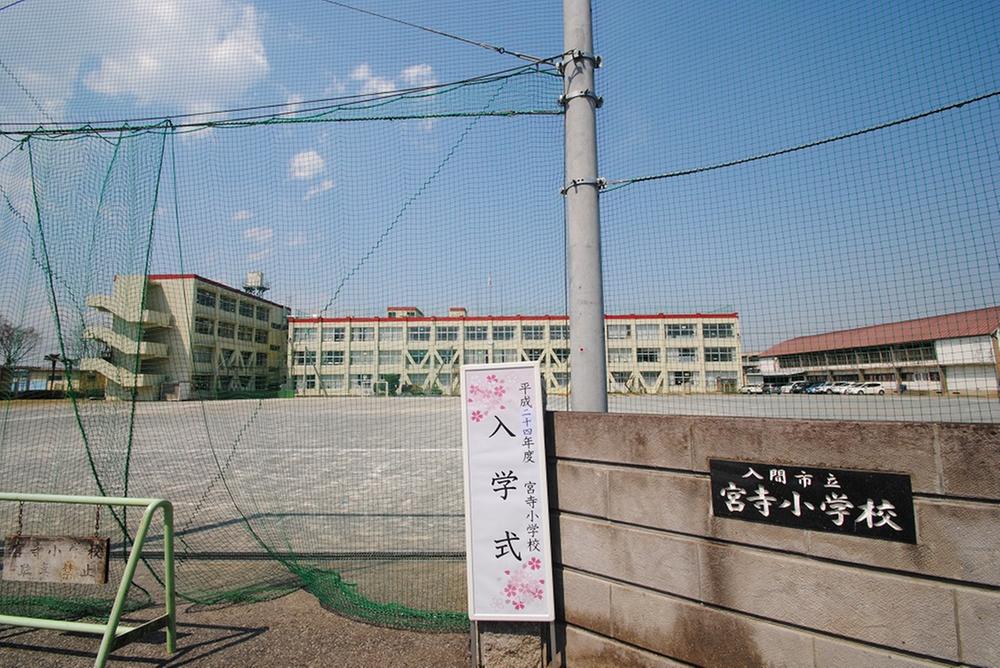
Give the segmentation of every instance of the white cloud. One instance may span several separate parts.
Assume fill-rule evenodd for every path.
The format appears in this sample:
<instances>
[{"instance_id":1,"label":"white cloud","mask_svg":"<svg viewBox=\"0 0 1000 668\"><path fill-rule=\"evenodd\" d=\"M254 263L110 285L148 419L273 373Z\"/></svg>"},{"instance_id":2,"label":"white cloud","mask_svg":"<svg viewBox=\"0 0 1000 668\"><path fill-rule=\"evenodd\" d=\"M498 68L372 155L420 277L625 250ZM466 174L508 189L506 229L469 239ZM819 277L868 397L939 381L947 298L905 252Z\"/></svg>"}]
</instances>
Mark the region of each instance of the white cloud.
<instances>
[{"instance_id":1,"label":"white cloud","mask_svg":"<svg viewBox=\"0 0 1000 668\"><path fill-rule=\"evenodd\" d=\"M310 179L321 173L325 167L325 162L322 157L315 150L309 150L298 153L291 159L289 169L291 177L297 179Z\"/></svg>"},{"instance_id":2,"label":"white cloud","mask_svg":"<svg viewBox=\"0 0 1000 668\"><path fill-rule=\"evenodd\" d=\"M355 68L350 75L353 80L359 82L359 94L364 95L372 95L386 93L396 90L396 85L394 80L376 76L372 72L370 66L366 63L362 63Z\"/></svg>"},{"instance_id":3,"label":"white cloud","mask_svg":"<svg viewBox=\"0 0 1000 668\"><path fill-rule=\"evenodd\" d=\"M320 183L310 187L307 191L303 199L307 201L335 187L335 182L331 179L323 179Z\"/></svg>"},{"instance_id":4,"label":"white cloud","mask_svg":"<svg viewBox=\"0 0 1000 668\"><path fill-rule=\"evenodd\" d=\"M265 242L270 240L273 236L274 232L273 228L267 227L252 227L244 230L244 237L249 240L257 242Z\"/></svg>"},{"instance_id":5,"label":"white cloud","mask_svg":"<svg viewBox=\"0 0 1000 668\"><path fill-rule=\"evenodd\" d=\"M113 42L106 43L98 66L85 75L84 83L90 90L108 95L134 97L139 103L178 107L188 113L207 111L234 100L268 74L269 64L261 37L260 19L254 5L228 0L161 0L156 3L134 0L123 7L117 18L123 27Z\"/></svg>"},{"instance_id":6,"label":"white cloud","mask_svg":"<svg viewBox=\"0 0 1000 668\"><path fill-rule=\"evenodd\" d=\"M231 218L232 221L237 222L249 220L252 216L252 213L248 210L239 210L234 212Z\"/></svg>"},{"instance_id":7,"label":"white cloud","mask_svg":"<svg viewBox=\"0 0 1000 668\"><path fill-rule=\"evenodd\" d=\"M404 88L415 88L429 86L433 86L438 83L431 66L427 64L416 64L406 68L401 72L400 79Z\"/></svg>"},{"instance_id":8,"label":"white cloud","mask_svg":"<svg viewBox=\"0 0 1000 668\"><path fill-rule=\"evenodd\" d=\"M286 242L288 247L298 247L306 244L308 240L306 236L303 232L293 232L288 238Z\"/></svg>"},{"instance_id":9,"label":"white cloud","mask_svg":"<svg viewBox=\"0 0 1000 668\"><path fill-rule=\"evenodd\" d=\"M248 262L256 262L261 260L267 257L271 254L271 249L272 248L268 247L257 251L246 254L246 258Z\"/></svg>"}]
</instances>

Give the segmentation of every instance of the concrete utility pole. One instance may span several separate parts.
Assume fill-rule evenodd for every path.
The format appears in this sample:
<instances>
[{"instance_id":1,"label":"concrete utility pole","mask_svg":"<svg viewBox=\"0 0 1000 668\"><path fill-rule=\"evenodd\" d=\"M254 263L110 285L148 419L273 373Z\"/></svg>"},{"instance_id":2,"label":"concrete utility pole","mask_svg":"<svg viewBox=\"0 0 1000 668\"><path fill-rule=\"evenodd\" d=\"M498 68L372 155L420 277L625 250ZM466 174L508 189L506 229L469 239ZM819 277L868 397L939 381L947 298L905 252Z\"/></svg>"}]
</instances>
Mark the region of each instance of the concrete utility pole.
<instances>
[{"instance_id":1,"label":"concrete utility pole","mask_svg":"<svg viewBox=\"0 0 1000 668\"><path fill-rule=\"evenodd\" d=\"M597 166L596 111L601 101L596 95L593 70L600 64L593 52L593 44L590 0L564 0L564 48L567 53L563 59L564 96L561 101L565 107L565 206L571 359L571 411L607 412L607 375L605 350L604 307L600 236L599 193L600 186Z\"/></svg>"}]
</instances>

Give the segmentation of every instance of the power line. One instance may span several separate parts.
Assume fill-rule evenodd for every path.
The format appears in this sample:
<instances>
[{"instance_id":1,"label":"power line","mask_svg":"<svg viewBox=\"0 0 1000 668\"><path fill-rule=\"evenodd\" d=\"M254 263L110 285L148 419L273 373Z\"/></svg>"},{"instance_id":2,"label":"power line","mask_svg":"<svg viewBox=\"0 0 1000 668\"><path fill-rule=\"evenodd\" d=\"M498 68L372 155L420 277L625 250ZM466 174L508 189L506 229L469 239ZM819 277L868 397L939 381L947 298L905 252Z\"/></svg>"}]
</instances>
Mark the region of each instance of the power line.
<instances>
[{"instance_id":1,"label":"power line","mask_svg":"<svg viewBox=\"0 0 1000 668\"><path fill-rule=\"evenodd\" d=\"M487 43L466 38L450 33L381 14L344 3L337 0L320 0L328 4L368 15L455 40L504 55L509 55L535 63L545 62L546 60Z\"/></svg>"},{"instance_id":2,"label":"power line","mask_svg":"<svg viewBox=\"0 0 1000 668\"><path fill-rule=\"evenodd\" d=\"M611 180L606 180L604 189L606 192L619 189L632 184L650 181L692 175L745 164L792 153L844 140L916 121L941 113L957 109L967 105L1000 96L1000 89L903 118L897 119L862 129L849 132L791 147L711 165L646 176Z\"/></svg>"},{"instance_id":3,"label":"power line","mask_svg":"<svg viewBox=\"0 0 1000 668\"><path fill-rule=\"evenodd\" d=\"M15 0L13 1L8 4L1 7L0 8L0 12L13 7L26 1L27 0Z\"/></svg>"}]
</instances>

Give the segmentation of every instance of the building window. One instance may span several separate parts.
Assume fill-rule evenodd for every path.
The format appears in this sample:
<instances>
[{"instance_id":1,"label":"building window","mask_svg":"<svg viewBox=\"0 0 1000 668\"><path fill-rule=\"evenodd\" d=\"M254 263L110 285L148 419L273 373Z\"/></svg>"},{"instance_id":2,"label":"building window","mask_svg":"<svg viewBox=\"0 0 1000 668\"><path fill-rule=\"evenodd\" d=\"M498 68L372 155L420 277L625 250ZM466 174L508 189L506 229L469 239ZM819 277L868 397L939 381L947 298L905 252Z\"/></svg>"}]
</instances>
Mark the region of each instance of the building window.
<instances>
[{"instance_id":1,"label":"building window","mask_svg":"<svg viewBox=\"0 0 1000 668\"><path fill-rule=\"evenodd\" d=\"M706 338L732 338L734 334L733 323L705 323L703 326L703 336Z\"/></svg>"},{"instance_id":2,"label":"building window","mask_svg":"<svg viewBox=\"0 0 1000 668\"><path fill-rule=\"evenodd\" d=\"M194 363L212 363L213 349L206 347L194 347L192 351L192 358Z\"/></svg>"},{"instance_id":3,"label":"building window","mask_svg":"<svg viewBox=\"0 0 1000 668\"><path fill-rule=\"evenodd\" d=\"M513 340L516 335L516 326L512 325L494 325L493 330L493 338L497 341L501 341Z\"/></svg>"},{"instance_id":4,"label":"building window","mask_svg":"<svg viewBox=\"0 0 1000 668\"><path fill-rule=\"evenodd\" d=\"M488 363L488 350L464 350L464 364L483 364ZM515 358L508 361L516 361L516 356ZM512 352L516 354L516 350Z\"/></svg>"},{"instance_id":5,"label":"building window","mask_svg":"<svg viewBox=\"0 0 1000 668\"><path fill-rule=\"evenodd\" d=\"M196 301L199 305L214 308L216 304L216 295L211 291L199 288L196 293Z\"/></svg>"},{"instance_id":6,"label":"building window","mask_svg":"<svg viewBox=\"0 0 1000 668\"><path fill-rule=\"evenodd\" d=\"M550 325L550 340L569 340L569 325Z\"/></svg>"},{"instance_id":7,"label":"building window","mask_svg":"<svg viewBox=\"0 0 1000 668\"><path fill-rule=\"evenodd\" d=\"M259 352L256 354L255 365L258 367L267 367L267 353Z\"/></svg>"},{"instance_id":8,"label":"building window","mask_svg":"<svg viewBox=\"0 0 1000 668\"><path fill-rule=\"evenodd\" d=\"M196 391L208 391L211 387L211 375L194 375L192 378L192 389Z\"/></svg>"},{"instance_id":9,"label":"building window","mask_svg":"<svg viewBox=\"0 0 1000 668\"><path fill-rule=\"evenodd\" d=\"M380 327L379 334L380 341L402 341L402 327Z\"/></svg>"},{"instance_id":10,"label":"building window","mask_svg":"<svg viewBox=\"0 0 1000 668\"><path fill-rule=\"evenodd\" d=\"M691 348L669 348L667 351L667 359L669 362L682 363L692 363L697 362L697 348L689 347Z\"/></svg>"},{"instance_id":11,"label":"building window","mask_svg":"<svg viewBox=\"0 0 1000 668\"><path fill-rule=\"evenodd\" d=\"M339 342L345 340L345 327L333 327L331 328L323 328L322 333L322 342Z\"/></svg>"},{"instance_id":12,"label":"building window","mask_svg":"<svg viewBox=\"0 0 1000 668\"><path fill-rule=\"evenodd\" d=\"M524 325L522 328L522 338L526 340L544 340L545 336L545 325Z\"/></svg>"},{"instance_id":13,"label":"building window","mask_svg":"<svg viewBox=\"0 0 1000 668\"><path fill-rule=\"evenodd\" d=\"M308 327L295 327L293 335L293 343L315 342L317 332L316 328Z\"/></svg>"},{"instance_id":14,"label":"building window","mask_svg":"<svg viewBox=\"0 0 1000 668\"><path fill-rule=\"evenodd\" d=\"M471 341L483 341L488 340L488 327L483 325L478 325L474 326L465 326L465 339Z\"/></svg>"},{"instance_id":15,"label":"building window","mask_svg":"<svg viewBox=\"0 0 1000 668\"><path fill-rule=\"evenodd\" d=\"M373 351L369 350L352 350L350 353L350 365L369 365L373 363L374 359Z\"/></svg>"},{"instance_id":16,"label":"building window","mask_svg":"<svg viewBox=\"0 0 1000 668\"><path fill-rule=\"evenodd\" d=\"M452 383L453 375L449 373L439 373L436 378L437 384L442 390L446 392L450 392L452 388Z\"/></svg>"},{"instance_id":17,"label":"building window","mask_svg":"<svg viewBox=\"0 0 1000 668\"><path fill-rule=\"evenodd\" d=\"M555 387L560 388L564 388L568 387L569 379L569 372L554 372L552 375Z\"/></svg>"},{"instance_id":18,"label":"building window","mask_svg":"<svg viewBox=\"0 0 1000 668\"><path fill-rule=\"evenodd\" d=\"M244 300L240 300L239 305L239 314L242 316L252 318L254 317L254 305L249 302Z\"/></svg>"},{"instance_id":19,"label":"building window","mask_svg":"<svg viewBox=\"0 0 1000 668\"><path fill-rule=\"evenodd\" d=\"M615 324L607 326L607 335L608 339L626 339L631 337L631 326L626 324Z\"/></svg>"},{"instance_id":20,"label":"building window","mask_svg":"<svg viewBox=\"0 0 1000 668\"><path fill-rule=\"evenodd\" d=\"M237 337L239 341L245 341L249 342L253 340L254 334L254 328L249 326L239 325Z\"/></svg>"},{"instance_id":21,"label":"building window","mask_svg":"<svg viewBox=\"0 0 1000 668\"><path fill-rule=\"evenodd\" d=\"M695 372L687 371L675 371L670 374L674 386L690 385L694 384L696 376L695 377Z\"/></svg>"},{"instance_id":22,"label":"building window","mask_svg":"<svg viewBox=\"0 0 1000 668\"><path fill-rule=\"evenodd\" d=\"M570 353L570 348L554 348L552 352L553 352L553 356L558 363L564 363L568 361Z\"/></svg>"},{"instance_id":23,"label":"building window","mask_svg":"<svg viewBox=\"0 0 1000 668\"><path fill-rule=\"evenodd\" d=\"M528 361L537 361L541 359L544 349L524 349L525 359Z\"/></svg>"},{"instance_id":24,"label":"building window","mask_svg":"<svg viewBox=\"0 0 1000 668\"><path fill-rule=\"evenodd\" d=\"M423 373L408 373L409 380L411 385L419 387L423 387L426 383L429 374Z\"/></svg>"},{"instance_id":25,"label":"building window","mask_svg":"<svg viewBox=\"0 0 1000 668\"><path fill-rule=\"evenodd\" d=\"M402 357L401 351L397 350L380 350L378 356L378 361L380 365L398 365L401 363Z\"/></svg>"},{"instance_id":26,"label":"building window","mask_svg":"<svg viewBox=\"0 0 1000 668\"><path fill-rule=\"evenodd\" d=\"M630 382L631 373L627 371L615 371L611 373L613 382L617 385L621 386L626 385Z\"/></svg>"},{"instance_id":27,"label":"building window","mask_svg":"<svg viewBox=\"0 0 1000 668\"><path fill-rule=\"evenodd\" d=\"M324 350L322 353L322 364L327 365L342 365L344 362L344 351L340 350Z\"/></svg>"},{"instance_id":28,"label":"building window","mask_svg":"<svg viewBox=\"0 0 1000 668\"><path fill-rule=\"evenodd\" d=\"M350 384L352 388L359 389L370 389L372 384L372 374L350 374Z\"/></svg>"},{"instance_id":29,"label":"building window","mask_svg":"<svg viewBox=\"0 0 1000 668\"><path fill-rule=\"evenodd\" d=\"M227 368L234 364L234 357L235 351L231 349L222 349L221 352L220 368Z\"/></svg>"},{"instance_id":30,"label":"building window","mask_svg":"<svg viewBox=\"0 0 1000 668\"><path fill-rule=\"evenodd\" d=\"M268 330L260 329L256 329L254 335L254 339L255 343L262 344L268 344Z\"/></svg>"},{"instance_id":31,"label":"building window","mask_svg":"<svg viewBox=\"0 0 1000 668\"><path fill-rule=\"evenodd\" d=\"M458 326L437 326L435 331L436 341L458 341Z\"/></svg>"},{"instance_id":32,"label":"building window","mask_svg":"<svg viewBox=\"0 0 1000 668\"><path fill-rule=\"evenodd\" d=\"M656 340L660 338L660 324L640 324L636 326L636 338L642 340Z\"/></svg>"},{"instance_id":33,"label":"building window","mask_svg":"<svg viewBox=\"0 0 1000 668\"><path fill-rule=\"evenodd\" d=\"M243 368L252 366L253 358L253 351L241 351L240 355Z\"/></svg>"},{"instance_id":34,"label":"building window","mask_svg":"<svg viewBox=\"0 0 1000 668\"><path fill-rule=\"evenodd\" d=\"M695 336L695 326L692 324L666 324L667 332L667 336L670 338L686 338Z\"/></svg>"},{"instance_id":35,"label":"building window","mask_svg":"<svg viewBox=\"0 0 1000 668\"><path fill-rule=\"evenodd\" d=\"M322 388L328 390L339 390L344 388L344 375L322 375L321 378Z\"/></svg>"},{"instance_id":36,"label":"building window","mask_svg":"<svg viewBox=\"0 0 1000 668\"><path fill-rule=\"evenodd\" d=\"M424 349L418 350L409 350L408 354L412 361L413 365L418 365L422 363L427 357L428 350Z\"/></svg>"},{"instance_id":37,"label":"building window","mask_svg":"<svg viewBox=\"0 0 1000 668\"><path fill-rule=\"evenodd\" d=\"M214 335L215 326L215 322L210 319L199 317L195 317L195 332L201 334Z\"/></svg>"},{"instance_id":38,"label":"building window","mask_svg":"<svg viewBox=\"0 0 1000 668\"><path fill-rule=\"evenodd\" d=\"M494 362L502 363L503 362L514 362L519 361L518 351L515 349L500 349L494 351Z\"/></svg>"},{"instance_id":39,"label":"building window","mask_svg":"<svg viewBox=\"0 0 1000 668\"><path fill-rule=\"evenodd\" d=\"M408 340L413 341L429 341L431 328L428 326L410 326L407 332Z\"/></svg>"},{"instance_id":40,"label":"building window","mask_svg":"<svg viewBox=\"0 0 1000 668\"><path fill-rule=\"evenodd\" d=\"M374 328L370 327L351 327L351 341L372 341L374 338Z\"/></svg>"},{"instance_id":41,"label":"building window","mask_svg":"<svg viewBox=\"0 0 1000 668\"><path fill-rule=\"evenodd\" d=\"M270 309L266 307L256 306L256 319L259 321L265 322L269 321L270 317Z\"/></svg>"},{"instance_id":42,"label":"building window","mask_svg":"<svg viewBox=\"0 0 1000 668\"><path fill-rule=\"evenodd\" d=\"M657 348L638 348L636 352L638 363L658 363L660 360L660 350Z\"/></svg>"},{"instance_id":43,"label":"building window","mask_svg":"<svg viewBox=\"0 0 1000 668\"><path fill-rule=\"evenodd\" d=\"M722 347L706 347L704 350L704 357L706 362L733 362L735 352L734 348Z\"/></svg>"},{"instance_id":44,"label":"building window","mask_svg":"<svg viewBox=\"0 0 1000 668\"><path fill-rule=\"evenodd\" d=\"M455 350L452 348L438 348L437 353L438 357L442 365L450 365L455 363Z\"/></svg>"},{"instance_id":45,"label":"building window","mask_svg":"<svg viewBox=\"0 0 1000 668\"><path fill-rule=\"evenodd\" d=\"M660 378L660 373L657 371L642 371L640 374L642 381L647 390L651 391L655 390Z\"/></svg>"},{"instance_id":46,"label":"building window","mask_svg":"<svg viewBox=\"0 0 1000 668\"><path fill-rule=\"evenodd\" d=\"M608 363L632 363L632 353L630 348L608 348Z\"/></svg>"},{"instance_id":47,"label":"building window","mask_svg":"<svg viewBox=\"0 0 1000 668\"><path fill-rule=\"evenodd\" d=\"M218 336L221 338L233 339L235 335L235 323L223 322L220 321L218 324Z\"/></svg>"},{"instance_id":48,"label":"building window","mask_svg":"<svg viewBox=\"0 0 1000 668\"><path fill-rule=\"evenodd\" d=\"M294 355L293 364L298 366L307 365L315 365L316 361L316 351L301 351L295 351Z\"/></svg>"},{"instance_id":49,"label":"building window","mask_svg":"<svg viewBox=\"0 0 1000 668\"><path fill-rule=\"evenodd\" d=\"M219 295L219 306L220 310L228 312L235 313L236 311L236 299L225 295Z\"/></svg>"}]
</instances>

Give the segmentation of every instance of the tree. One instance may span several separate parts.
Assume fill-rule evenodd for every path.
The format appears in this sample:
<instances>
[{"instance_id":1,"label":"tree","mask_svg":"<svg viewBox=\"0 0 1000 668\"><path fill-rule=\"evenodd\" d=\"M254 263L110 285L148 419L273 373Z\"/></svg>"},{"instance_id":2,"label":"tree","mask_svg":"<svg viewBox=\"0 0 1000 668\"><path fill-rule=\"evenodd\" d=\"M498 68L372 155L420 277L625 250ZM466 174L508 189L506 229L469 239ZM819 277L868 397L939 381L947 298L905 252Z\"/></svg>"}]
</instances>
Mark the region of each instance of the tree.
<instances>
[{"instance_id":1,"label":"tree","mask_svg":"<svg viewBox=\"0 0 1000 668\"><path fill-rule=\"evenodd\" d=\"M22 327L12 323L0 315L0 397L5 397L10 394L15 367L21 364L34 350L40 338L39 334L33 327Z\"/></svg>"}]
</instances>

